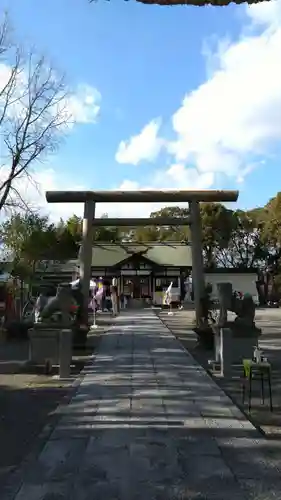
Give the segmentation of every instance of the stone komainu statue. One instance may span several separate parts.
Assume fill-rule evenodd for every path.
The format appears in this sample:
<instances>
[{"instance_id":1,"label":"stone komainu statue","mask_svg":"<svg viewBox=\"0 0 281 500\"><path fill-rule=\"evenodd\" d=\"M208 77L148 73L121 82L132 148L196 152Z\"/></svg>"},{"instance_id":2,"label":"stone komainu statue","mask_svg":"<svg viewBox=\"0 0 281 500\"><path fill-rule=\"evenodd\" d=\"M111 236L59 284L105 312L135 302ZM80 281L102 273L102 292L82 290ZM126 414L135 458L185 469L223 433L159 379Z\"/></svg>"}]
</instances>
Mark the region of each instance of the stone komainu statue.
<instances>
[{"instance_id":1,"label":"stone komainu statue","mask_svg":"<svg viewBox=\"0 0 281 500\"><path fill-rule=\"evenodd\" d=\"M35 322L36 322L40 321L41 315L41 314L43 310L47 304L49 300L47 296L42 293L40 293L36 301L34 308L34 316Z\"/></svg>"},{"instance_id":2,"label":"stone komainu statue","mask_svg":"<svg viewBox=\"0 0 281 500\"><path fill-rule=\"evenodd\" d=\"M209 321L214 322L212 316L211 310L212 310L213 303L211 297L212 289L212 285L208 283L205 287L204 291L200 300L200 315L201 321L206 327L209 323Z\"/></svg>"},{"instance_id":3,"label":"stone komainu statue","mask_svg":"<svg viewBox=\"0 0 281 500\"><path fill-rule=\"evenodd\" d=\"M233 292L231 283L225 282L227 283L218 283L217 286L219 305L219 313L218 324L221 326L225 325L227 321L228 311L229 310L231 310L232 306L232 298Z\"/></svg>"},{"instance_id":4,"label":"stone komainu statue","mask_svg":"<svg viewBox=\"0 0 281 500\"><path fill-rule=\"evenodd\" d=\"M249 294L245 294L243 298L238 298L237 293L233 293L232 287L231 283L225 282L227 283L218 283L217 286L219 300L220 310L218 324L222 326L226 325L227 321L227 311L231 311L235 313L236 317L233 323L237 327L246 327L255 328L255 305L252 296Z\"/></svg>"},{"instance_id":5,"label":"stone komainu statue","mask_svg":"<svg viewBox=\"0 0 281 500\"><path fill-rule=\"evenodd\" d=\"M51 320L52 316L60 312L62 321L69 321L70 317L73 307L76 303L70 286L63 286L59 285L57 289L56 295L48 300L45 304L42 296L37 298L37 305L38 309L37 321Z\"/></svg>"}]
</instances>

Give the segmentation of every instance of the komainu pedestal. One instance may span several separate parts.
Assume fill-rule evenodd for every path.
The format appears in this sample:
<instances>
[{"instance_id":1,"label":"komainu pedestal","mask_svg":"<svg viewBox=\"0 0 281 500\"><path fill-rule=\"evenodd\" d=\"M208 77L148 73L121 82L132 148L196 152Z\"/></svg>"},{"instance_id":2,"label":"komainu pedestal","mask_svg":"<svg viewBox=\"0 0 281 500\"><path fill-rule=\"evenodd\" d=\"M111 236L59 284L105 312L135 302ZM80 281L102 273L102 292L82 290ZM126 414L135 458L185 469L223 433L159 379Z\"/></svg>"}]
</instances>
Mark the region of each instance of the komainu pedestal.
<instances>
[{"instance_id":1,"label":"komainu pedestal","mask_svg":"<svg viewBox=\"0 0 281 500\"><path fill-rule=\"evenodd\" d=\"M29 330L29 363L37 365L45 365L48 363L51 365L59 365L59 339L61 328L59 327L50 326L46 324L38 323L40 324L35 324L33 328Z\"/></svg>"},{"instance_id":2,"label":"komainu pedestal","mask_svg":"<svg viewBox=\"0 0 281 500\"><path fill-rule=\"evenodd\" d=\"M59 286L57 290L56 296L48 300L41 295L36 302L35 311L35 322L33 326L29 331L30 347L29 358L30 364L42 364L50 369L54 365L59 365L60 369L60 377L68 377L70 373L70 367L72 356L72 343L73 335L72 331L73 321L72 312L75 302L70 288Z\"/></svg>"},{"instance_id":3,"label":"komainu pedestal","mask_svg":"<svg viewBox=\"0 0 281 500\"><path fill-rule=\"evenodd\" d=\"M242 298L238 297L237 293L233 292L231 283L218 283L217 285L220 311L217 328L229 329L231 332L231 341L227 343L227 349L231 349L231 353L232 363L241 362L243 358L252 358L253 350L258 341L261 331L255 324L255 305L252 296L249 294L245 294ZM234 312L236 315L235 320L229 321L227 315L228 311Z\"/></svg>"}]
</instances>

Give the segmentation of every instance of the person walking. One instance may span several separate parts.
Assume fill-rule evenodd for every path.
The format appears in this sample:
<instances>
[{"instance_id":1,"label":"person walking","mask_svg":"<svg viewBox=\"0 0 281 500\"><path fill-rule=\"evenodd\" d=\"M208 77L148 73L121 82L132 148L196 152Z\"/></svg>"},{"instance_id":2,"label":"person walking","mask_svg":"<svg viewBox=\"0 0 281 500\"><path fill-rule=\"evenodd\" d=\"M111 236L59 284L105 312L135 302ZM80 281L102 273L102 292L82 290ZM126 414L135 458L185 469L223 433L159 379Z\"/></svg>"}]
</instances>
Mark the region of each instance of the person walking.
<instances>
[{"instance_id":1,"label":"person walking","mask_svg":"<svg viewBox=\"0 0 281 500\"><path fill-rule=\"evenodd\" d=\"M113 316L117 316L118 312L118 293L117 282L117 278L114 277L112 280L111 289L111 294L112 308L112 312Z\"/></svg>"}]
</instances>

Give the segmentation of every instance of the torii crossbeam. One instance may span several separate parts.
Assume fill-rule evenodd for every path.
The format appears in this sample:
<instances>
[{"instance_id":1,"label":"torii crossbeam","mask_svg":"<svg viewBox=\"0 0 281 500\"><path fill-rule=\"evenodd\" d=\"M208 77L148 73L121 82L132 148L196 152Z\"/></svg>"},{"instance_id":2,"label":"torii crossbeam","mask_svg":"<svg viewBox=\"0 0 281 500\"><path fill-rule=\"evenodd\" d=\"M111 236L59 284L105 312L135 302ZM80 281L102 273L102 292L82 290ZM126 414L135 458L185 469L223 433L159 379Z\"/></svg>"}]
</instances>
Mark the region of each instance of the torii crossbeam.
<instances>
[{"instance_id":1,"label":"torii crossbeam","mask_svg":"<svg viewBox=\"0 0 281 500\"><path fill-rule=\"evenodd\" d=\"M189 217L161 217L139 218L105 218L93 219L93 226L104 227L135 227L158 226L180 226L189 225L191 222Z\"/></svg>"}]
</instances>

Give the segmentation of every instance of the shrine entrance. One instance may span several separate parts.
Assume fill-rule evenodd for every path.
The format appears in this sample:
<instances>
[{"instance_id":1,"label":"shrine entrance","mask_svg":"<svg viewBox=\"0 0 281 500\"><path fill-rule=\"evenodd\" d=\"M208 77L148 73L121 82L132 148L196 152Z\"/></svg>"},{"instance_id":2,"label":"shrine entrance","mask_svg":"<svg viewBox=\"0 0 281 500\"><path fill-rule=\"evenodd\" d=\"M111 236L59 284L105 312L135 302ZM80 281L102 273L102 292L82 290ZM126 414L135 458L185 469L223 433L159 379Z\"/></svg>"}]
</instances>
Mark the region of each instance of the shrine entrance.
<instances>
[{"instance_id":1,"label":"shrine entrance","mask_svg":"<svg viewBox=\"0 0 281 500\"><path fill-rule=\"evenodd\" d=\"M191 233L192 257L192 274L194 290L194 298L197 324L201 323L201 301L205 288L202 246L202 234L200 210L199 202L234 202L238 200L239 191L217 191L213 190L197 191L189 191L183 190L175 191L167 190L163 191L142 190L138 191L52 191L46 192L46 200L50 203L84 203L83 234L81 248L81 256L80 275L84 298L84 321L88 320L88 293L91 276L93 236L93 226L143 227L151 225L155 226L179 226L190 225ZM96 203L107 203L189 203L189 217L169 217L112 219L108 218L95 219L95 213ZM141 282L136 283L136 293L141 294Z\"/></svg>"},{"instance_id":2,"label":"shrine entrance","mask_svg":"<svg viewBox=\"0 0 281 500\"><path fill-rule=\"evenodd\" d=\"M148 297L151 295L150 276L133 276L128 279L123 279L123 294L132 298L136 299L140 299Z\"/></svg>"},{"instance_id":3,"label":"shrine entrance","mask_svg":"<svg viewBox=\"0 0 281 500\"><path fill-rule=\"evenodd\" d=\"M142 294L141 285L141 280L139 276L134 276L132 280L132 298L139 299L140 299Z\"/></svg>"}]
</instances>

